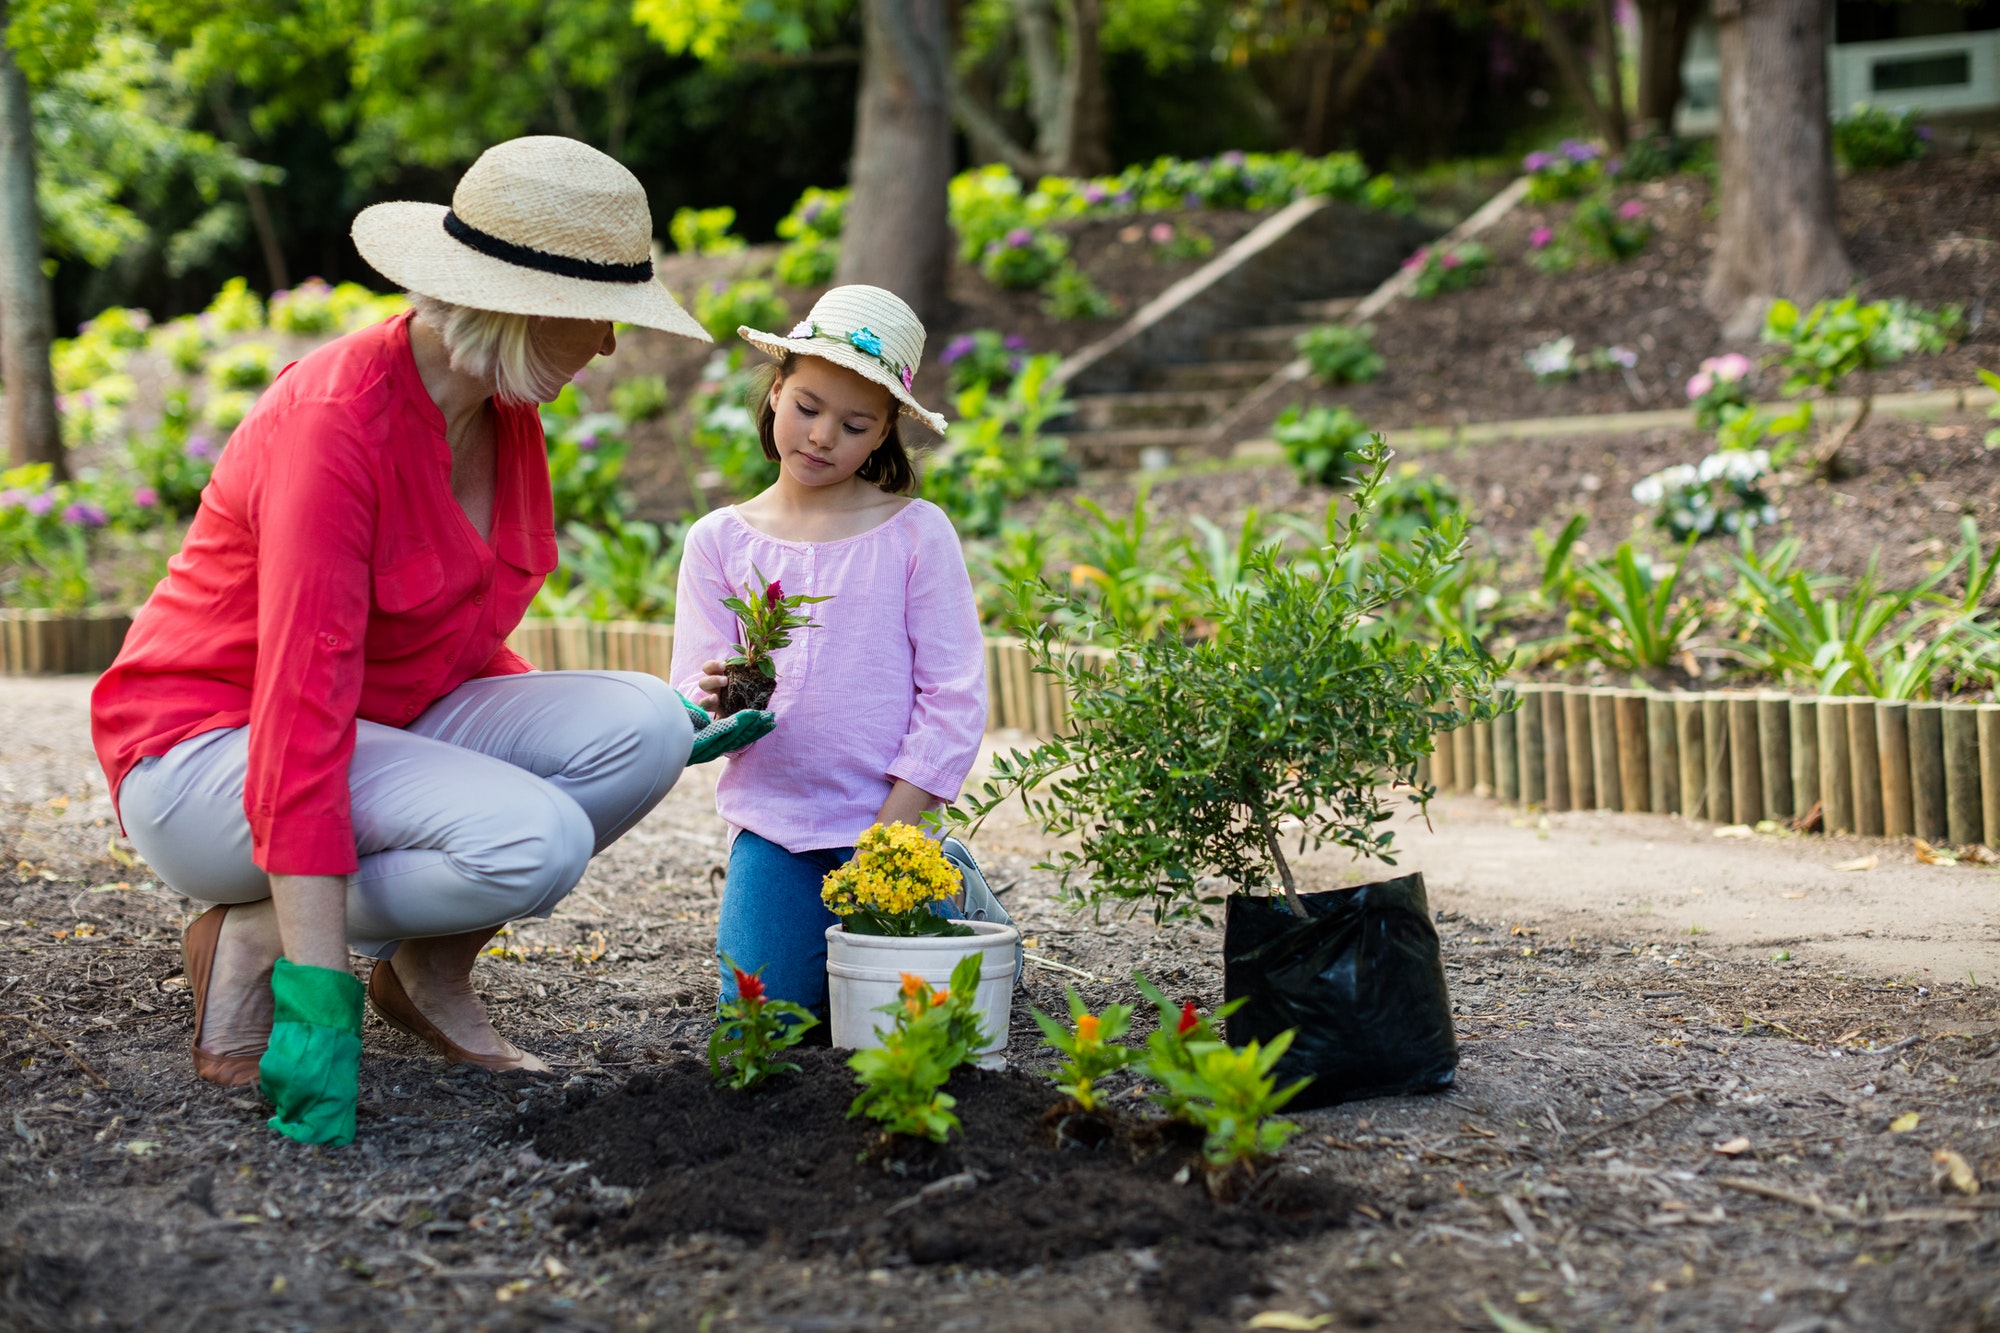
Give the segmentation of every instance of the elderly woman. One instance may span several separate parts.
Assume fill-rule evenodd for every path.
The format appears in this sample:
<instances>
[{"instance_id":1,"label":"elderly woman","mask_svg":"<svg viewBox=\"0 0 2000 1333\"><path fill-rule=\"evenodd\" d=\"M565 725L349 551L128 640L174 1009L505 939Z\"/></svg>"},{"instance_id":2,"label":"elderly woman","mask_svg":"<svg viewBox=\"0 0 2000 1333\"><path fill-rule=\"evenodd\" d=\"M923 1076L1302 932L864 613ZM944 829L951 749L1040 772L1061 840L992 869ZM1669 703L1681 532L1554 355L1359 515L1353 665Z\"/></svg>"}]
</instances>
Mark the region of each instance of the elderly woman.
<instances>
[{"instance_id":1,"label":"elderly woman","mask_svg":"<svg viewBox=\"0 0 2000 1333\"><path fill-rule=\"evenodd\" d=\"M188 927L183 952L195 1006L194 1071L225 1086L258 1081L277 1108L271 1126L301 1141L345 1142L353 1136L363 989L349 970L349 948L376 958L365 995L381 1016L451 1059L499 1070L548 1068L494 1031L470 985L471 966L497 928L515 917L548 915L600 852L656 806L688 762L713 758L768 731L769 714L717 726L654 677L631 672L538 672L504 645L557 558L546 451L537 409L615 341L614 320L707 339L652 274L650 213L640 183L613 160L573 140L537 137L506 142L486 152L458 184L451 207L395 202L363 211L352 234L368 262L412 294L410 312L331 342L285 370L232 437L187 536L93 696L93 736L128 836L162 881L212 908Z\"/></svg>"}]
</instances>

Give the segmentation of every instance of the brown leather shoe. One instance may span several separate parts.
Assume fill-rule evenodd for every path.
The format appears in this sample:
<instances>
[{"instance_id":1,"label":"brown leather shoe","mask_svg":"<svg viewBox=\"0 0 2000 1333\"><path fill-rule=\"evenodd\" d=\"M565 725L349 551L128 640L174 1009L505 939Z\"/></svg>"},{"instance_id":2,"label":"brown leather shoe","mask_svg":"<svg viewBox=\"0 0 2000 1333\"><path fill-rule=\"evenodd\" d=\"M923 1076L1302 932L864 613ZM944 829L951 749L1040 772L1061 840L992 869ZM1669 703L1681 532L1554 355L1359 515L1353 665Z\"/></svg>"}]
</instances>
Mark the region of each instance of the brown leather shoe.
<instances>
[{"instance_id":1,"label":"brown leather shoe","mask_svg":"<svg viewBox=\"0 0 2000 1333\"><path fill-rule=\"evenodd\" d=\"M196 919L185 931L183 941L184 972L195 1006L191 1049L194 1069L199 1078L226 1087L239 1087L255 1083L258 1078L258 1065L266 1046L261 1044L253 1051L209 1052L200 1043L214 958L229 904L214 906Z\"/></svg>"},{"instance_id":2,"label":"brown leather shoe","mask_svg":"<svg viewBox=\"0 0 2000 1333\"><path fill-rule=\"evenodd\" d=\"M460 1046L438 1028L415 1007L387 958L374 964L367 986L367 997L375 1012L389 1025L421 1041L451 1062L469 1064L496 1072L523 1072L541 1074L546 1071L524 1069L522 1061L528 1057L524 1051L519 1057L474 1052Z\"/></svg>"}]
</instances>

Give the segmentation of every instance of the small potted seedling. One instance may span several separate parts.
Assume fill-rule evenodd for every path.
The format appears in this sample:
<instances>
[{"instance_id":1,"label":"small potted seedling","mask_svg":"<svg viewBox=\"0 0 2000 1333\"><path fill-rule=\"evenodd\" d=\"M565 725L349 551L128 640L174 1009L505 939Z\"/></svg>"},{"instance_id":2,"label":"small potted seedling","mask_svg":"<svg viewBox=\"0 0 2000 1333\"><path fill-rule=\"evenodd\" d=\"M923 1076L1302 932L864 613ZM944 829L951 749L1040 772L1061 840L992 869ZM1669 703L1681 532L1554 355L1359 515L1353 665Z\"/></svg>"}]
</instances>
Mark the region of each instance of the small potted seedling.
<instances>
[{"instance_id":1,"label":"small potted seedling","mask_svg":"<svg viewBox=\"0 0 2000 1333\"><path fill-rule=\"evenodd\" d=\"M760 589L746 589L743 595L724 598L722 605L737 616L740 638L725 665L725 685L717 695L714 712L719 719L747 709L760 710L768 707L778 680L773 653L789 645L794 631L818 627L801 606L830 600L830 596L784 595L780 579L767 580L753 567L756 580L764 586Z\"/></svg>"}]
</instances>

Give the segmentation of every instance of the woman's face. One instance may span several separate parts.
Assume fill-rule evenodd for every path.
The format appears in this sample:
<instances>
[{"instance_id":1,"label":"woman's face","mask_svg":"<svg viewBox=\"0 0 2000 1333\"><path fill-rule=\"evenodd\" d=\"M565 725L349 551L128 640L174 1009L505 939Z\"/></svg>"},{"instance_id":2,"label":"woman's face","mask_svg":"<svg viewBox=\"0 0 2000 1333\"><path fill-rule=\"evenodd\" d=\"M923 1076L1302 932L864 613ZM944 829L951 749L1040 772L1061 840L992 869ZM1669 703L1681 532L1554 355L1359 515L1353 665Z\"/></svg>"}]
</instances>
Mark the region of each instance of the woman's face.
<instances>
[{"instance_id":1,"label":"woman's face","mask_svg":"<svg viewBox=\"0 0 2000 1333\"><path fill-rule=\"evenodd\" d=\"M565 384L598 355L611 355L617 346L613 323L606 321L538 316L533 327L533 345L552 370L559 372Z\"/></svg>"},{"instance_id":2,"label":"woman's face","mask_svg":"<svg viewBox=\"0 0 2000 1333\"><path fill-rule=\"evenodd\" d=\"M800 484L817 487L844 482L858 470L883 439L893 419L894 399L887 389L846 368L817 357L803 356L795 358L791 371L772 385L773 436L783 473Z\"/></svg>"}]
</instances>

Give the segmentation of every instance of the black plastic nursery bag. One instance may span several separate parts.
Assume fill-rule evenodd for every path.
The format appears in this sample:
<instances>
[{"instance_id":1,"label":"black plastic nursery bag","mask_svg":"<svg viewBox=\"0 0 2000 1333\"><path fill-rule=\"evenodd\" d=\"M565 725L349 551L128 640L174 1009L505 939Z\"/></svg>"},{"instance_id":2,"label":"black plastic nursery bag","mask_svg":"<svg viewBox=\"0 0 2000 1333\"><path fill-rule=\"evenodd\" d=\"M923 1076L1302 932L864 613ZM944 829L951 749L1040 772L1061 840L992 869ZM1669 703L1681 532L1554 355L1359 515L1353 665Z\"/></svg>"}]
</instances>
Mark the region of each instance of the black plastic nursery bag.
<instances>
[{"instance_id":1,"label":"black plastic nursery bag","mask_svg":"<svg viewBox=\"0 0 2000 1333\"><path fill-rule=\"evenodd\" d=\"M1236 1046L1253 1039L1264 1043L1289 1028L1296 1032L1290 1049L1276 1067L1280 1087L1307 1075L1314 1080L1287 1109L1304 1109L1356 1099L1443 1090L1452 1084L1458 1055L1438 937L1430 917L1421 873L1346 889L1301 895L1308 919L1294 917L1284 897L1231 896L1227 902L1225 941L1225 995L1247 1002L1227 1020L1227 1039Z\"/></svg>"}]
</instances>

